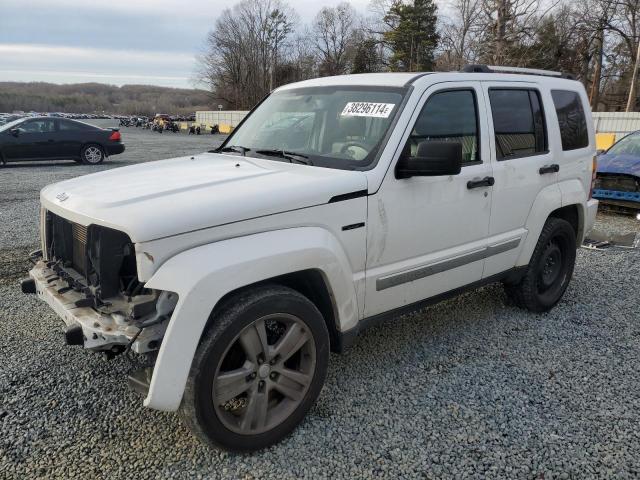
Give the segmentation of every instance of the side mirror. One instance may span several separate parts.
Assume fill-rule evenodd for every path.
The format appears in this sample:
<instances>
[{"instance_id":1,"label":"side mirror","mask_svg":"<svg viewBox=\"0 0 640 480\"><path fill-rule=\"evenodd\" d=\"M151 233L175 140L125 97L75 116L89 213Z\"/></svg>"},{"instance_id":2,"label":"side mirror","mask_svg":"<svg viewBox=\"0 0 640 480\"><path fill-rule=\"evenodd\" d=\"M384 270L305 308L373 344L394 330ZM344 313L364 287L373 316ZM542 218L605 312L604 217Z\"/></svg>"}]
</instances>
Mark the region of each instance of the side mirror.
<instances>
[{"instance_id":1,"label":"side mirror","mask_svg":"<svg viewBox=\"0 0 640 480\"><path fill-rule=\"evenodd\" d=\"M10 131L10 132L14 137L18 137L20 134L20 129L18 128L12 128Z\"/></svg>"},{"instance_id":2,"label":"side mirror","mask_svg":"<svg viewBox=\"0 0 640 480\"><path fill-rule=\"evenodd\" d=\"M599 156L607 152L606 151L605 149L599 149L596 151L596 155Z\"/></svg>"},{"instance_id":3,"label":"side mirror","mask_svg":"<svg viewBox=\"0 0 640 480\"><path fill-rule=\"evenodd\" d=\"M462 142L423 141L418 145L417 154L415 157L404 155L400 158L396 166L395 175L397 179L408 178L415 176L437 176L456 175L461 172L462 156Z\"/></svg>"}]
</instances>

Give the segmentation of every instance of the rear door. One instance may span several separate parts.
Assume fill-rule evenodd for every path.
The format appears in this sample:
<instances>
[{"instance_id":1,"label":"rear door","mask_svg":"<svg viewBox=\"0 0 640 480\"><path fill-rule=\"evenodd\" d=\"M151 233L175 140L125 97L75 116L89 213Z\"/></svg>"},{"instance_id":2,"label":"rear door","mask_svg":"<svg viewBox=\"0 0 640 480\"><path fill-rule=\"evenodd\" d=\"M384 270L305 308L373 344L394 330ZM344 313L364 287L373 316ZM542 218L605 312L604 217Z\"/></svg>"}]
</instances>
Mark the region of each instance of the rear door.
<instances>
[{"instance_id":1,"label":"rear door","mask_svg":"<svg viewBox=\"0 0 640 480\"><path fill-rule=\"evenodd\" d=\"M540 190L557 185L559 166L549 148L549 142L547 114L554 107L548 92L535 83L519 82L483 82L483 89L488 107L488 121L491 126L491 156L495 181L493 188L491 215L489 227L489 248L498 253L487 258L483 278L503 272L515 266L522 245L527 234L525 226L530 211Z\"/></svg>"}]
</instances>

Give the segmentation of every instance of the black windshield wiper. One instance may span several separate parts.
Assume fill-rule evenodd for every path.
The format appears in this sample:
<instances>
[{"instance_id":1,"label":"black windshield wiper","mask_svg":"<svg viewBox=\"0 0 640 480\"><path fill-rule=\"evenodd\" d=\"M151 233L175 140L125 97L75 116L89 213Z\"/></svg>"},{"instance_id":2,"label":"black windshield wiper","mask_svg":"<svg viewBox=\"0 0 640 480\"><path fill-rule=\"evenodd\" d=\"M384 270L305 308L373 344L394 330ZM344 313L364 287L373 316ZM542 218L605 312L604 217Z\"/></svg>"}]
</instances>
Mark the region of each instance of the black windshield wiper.
<instances>
[{"instance_id":1,"label":"black windshield wiper","mask_svg":"<svg viewBox=\"0 0 640 480\"><path fill-rule=\"evenodd\" d=\"M246 152L250 151L251 149L246 147L235 145L231 145L233 146L227 146L223 148L212 151L215 152L232 152L239 153L245 156Z\"/></svg>"},{"instance_id":2,"label":"black windshield wiper","mask_svg":"<svg viewBox=\"0 0 640 480\"><path fill-rule=\"evenodd\" d=\"M313 165L306 155L290 151L275 149L266 149L262 150L255 150L257 154L268 156L276 156L287 160L291 163L295 162L300 163L306 165Z\"/></svg>"}]
</instances>

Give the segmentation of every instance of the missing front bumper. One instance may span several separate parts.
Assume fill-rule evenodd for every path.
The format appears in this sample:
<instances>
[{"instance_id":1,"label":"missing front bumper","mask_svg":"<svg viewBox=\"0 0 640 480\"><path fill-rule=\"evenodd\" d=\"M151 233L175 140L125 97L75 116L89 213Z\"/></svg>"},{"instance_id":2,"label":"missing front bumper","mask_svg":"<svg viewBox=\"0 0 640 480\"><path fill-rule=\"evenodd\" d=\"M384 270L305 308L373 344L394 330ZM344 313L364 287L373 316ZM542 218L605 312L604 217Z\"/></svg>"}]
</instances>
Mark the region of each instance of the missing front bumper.
<instances>
[{"instance_id":1,"label":"missing front bumper","mask_svg":"<svg viewBox=\"0 0 640 480\"><path fill-rule=\"evenodd\" d=\"M145 353L157 350L166 329L166 321L143 329L136 338L139 328L129 322L124 316L117 313L109 314L101 313L88 306L83 306L83 301L86 297L81 293L69 288L67 282L59 278L55 272L46 266L46 262L38 261L29 273L30 278L22 282L22 288L24 293L34 293L54 310L69 329L74 328L78 339L77 326L82 329L82 344L85 349L97 351L109 351L115 348L128 345L135 337L130 349L137 353Z\"/></svg>"}]
</instances>

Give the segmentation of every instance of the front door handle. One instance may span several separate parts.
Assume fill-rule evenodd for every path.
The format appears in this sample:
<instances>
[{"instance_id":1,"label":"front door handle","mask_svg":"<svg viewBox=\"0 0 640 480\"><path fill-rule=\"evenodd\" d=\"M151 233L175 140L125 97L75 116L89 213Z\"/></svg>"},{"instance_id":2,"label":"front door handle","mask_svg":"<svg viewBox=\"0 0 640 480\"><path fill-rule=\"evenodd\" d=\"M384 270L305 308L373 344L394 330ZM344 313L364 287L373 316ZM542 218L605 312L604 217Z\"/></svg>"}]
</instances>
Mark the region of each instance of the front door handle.
<instances>
[{"instance_id":1,"label":"front door handle","mask_svg":"<svg viewBox=\"0 0 640 480\"><path fill-rule=\"evenodd\" d=\"M551 165L546 165L540 168L539 170L539 174L541 175L551 173L555 173L559 172L560 168L561 167L557 164L549 164Z\"/></svg>"},{"instance_id":2,"label":"front door handle","mask_svg":"<svg viewBox=\"0 0 640 480\"><path fill-rule=\"evenodd\" d=\"M485 178L477 180L472 180L467 182L467 187L468 189L472 189L484 187L490 187L494 185L495 181L494 177L489 176L485 177Z\"/></svg>"}]
</instances>

